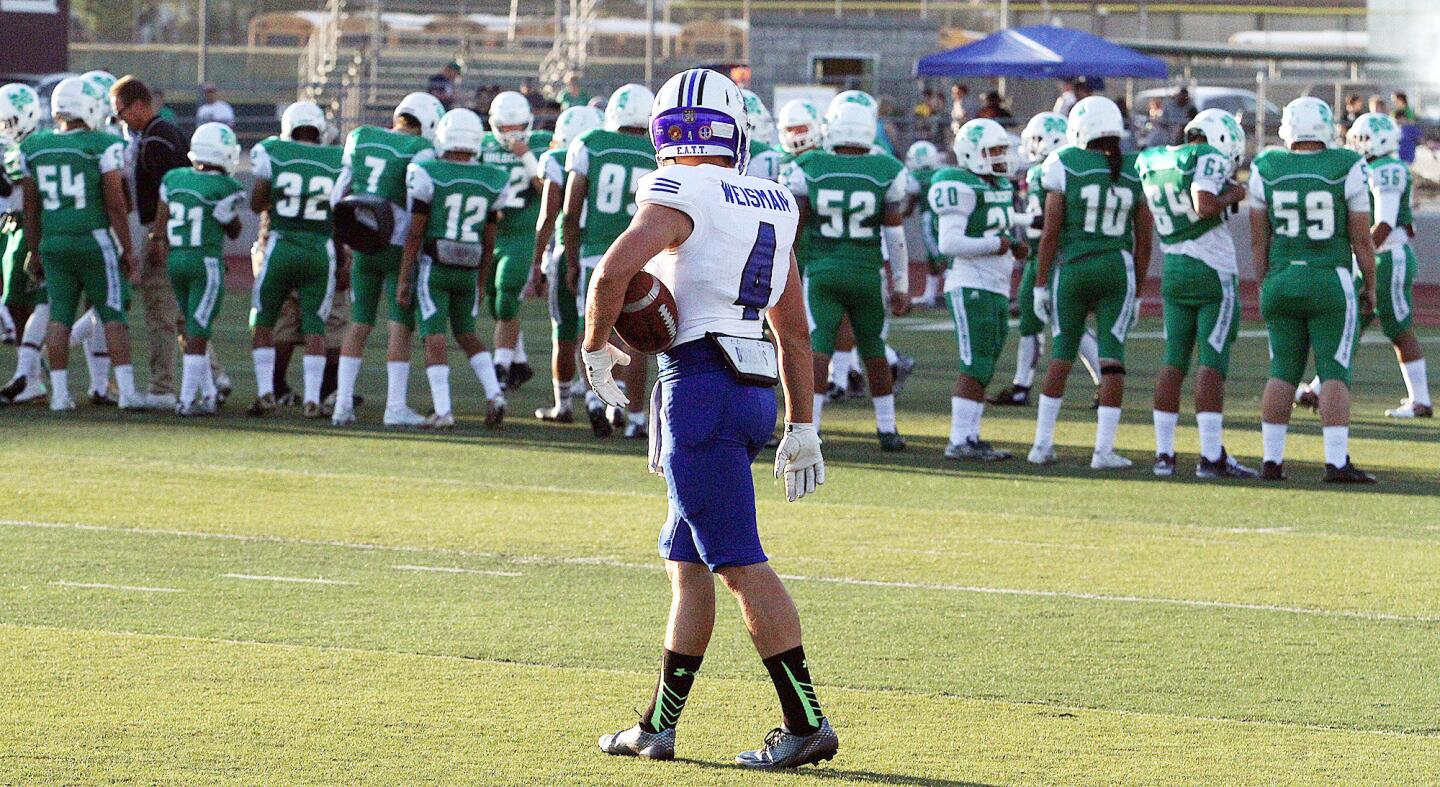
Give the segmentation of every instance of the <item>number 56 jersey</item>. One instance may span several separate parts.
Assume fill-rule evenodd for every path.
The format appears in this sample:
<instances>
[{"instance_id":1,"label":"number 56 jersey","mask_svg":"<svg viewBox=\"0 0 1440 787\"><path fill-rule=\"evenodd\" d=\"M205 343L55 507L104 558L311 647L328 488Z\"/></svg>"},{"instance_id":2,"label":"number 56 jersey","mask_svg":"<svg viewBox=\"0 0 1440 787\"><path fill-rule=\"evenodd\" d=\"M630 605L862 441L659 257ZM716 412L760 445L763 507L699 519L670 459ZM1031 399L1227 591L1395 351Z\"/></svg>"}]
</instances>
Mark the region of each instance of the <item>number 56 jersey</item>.
<instances>
[{"instance_id":1,"label":"number 56 jersey","mask_svg":"<svg viewBox=\"0 0 1440 787\"><path fill-rule=\"evenodd\" d=\"M691 218L694 228L684 244L659 254L644 267L664 283L675 297L679 321L676 345L703 338L709 332L760 339L764 312L777 302L788 284L790 257L798 223L798 208L792 196L775 182L738 173L735 169L708 164L699 166L667 165L647 175L639 182L638 205L657 204L683 212Z\"/></svg>"}]
</instances>

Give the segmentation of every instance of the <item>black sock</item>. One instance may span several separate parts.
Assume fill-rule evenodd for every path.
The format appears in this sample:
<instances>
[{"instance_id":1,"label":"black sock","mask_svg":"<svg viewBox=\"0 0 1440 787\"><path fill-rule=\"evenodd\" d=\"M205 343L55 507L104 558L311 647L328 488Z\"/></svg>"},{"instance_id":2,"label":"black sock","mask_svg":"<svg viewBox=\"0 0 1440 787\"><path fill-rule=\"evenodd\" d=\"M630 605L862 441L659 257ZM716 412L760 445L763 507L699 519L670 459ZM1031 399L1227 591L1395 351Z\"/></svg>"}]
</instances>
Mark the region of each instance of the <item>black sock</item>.
<instances>
[{"instance_id":1,"label":"black sock","mask_svg":"<svg viewBox=\"0 0 1440 787\"><path fill-rule=\"evenodd\" d=\"M779 696L785 727L789 732L799 735L808 735L816 731L824 717L811 681L802 645L763 660Z\"/></svg>"},{"instance_id":2,"label":"black sock","mask_svg":"<svg viewBox=\"0 0 1440 787\"><path fill-rule=\"evenodd\" d=\"M704 656L693 656L676 653L665 648L663 652L661 673L650 705L639 723L641 728L647 732L654 733L676 726Z\"/></svg>"}]
</instances>

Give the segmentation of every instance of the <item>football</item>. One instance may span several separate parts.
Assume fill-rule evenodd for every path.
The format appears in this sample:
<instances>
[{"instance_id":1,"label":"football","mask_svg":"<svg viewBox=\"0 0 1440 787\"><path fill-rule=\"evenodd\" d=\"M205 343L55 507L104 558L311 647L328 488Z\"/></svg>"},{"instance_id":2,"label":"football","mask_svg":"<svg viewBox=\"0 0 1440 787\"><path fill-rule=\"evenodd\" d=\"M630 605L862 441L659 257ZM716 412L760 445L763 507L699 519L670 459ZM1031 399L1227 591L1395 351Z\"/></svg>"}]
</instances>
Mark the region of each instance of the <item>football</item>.
<instances>
[{"instance_id":1,"label":"football","mask_svg":"<svg viewBox=\"0 0 1440 787\"><path fill-rule=\"evenodd\" d=\"M670 347L677 335L678 319L675 298L664 283L649 273L642 270L631 279L626 290L623 306L615 327L621 339L633 349L650 354L658 353Z\"/></svg>"}]
</instances>

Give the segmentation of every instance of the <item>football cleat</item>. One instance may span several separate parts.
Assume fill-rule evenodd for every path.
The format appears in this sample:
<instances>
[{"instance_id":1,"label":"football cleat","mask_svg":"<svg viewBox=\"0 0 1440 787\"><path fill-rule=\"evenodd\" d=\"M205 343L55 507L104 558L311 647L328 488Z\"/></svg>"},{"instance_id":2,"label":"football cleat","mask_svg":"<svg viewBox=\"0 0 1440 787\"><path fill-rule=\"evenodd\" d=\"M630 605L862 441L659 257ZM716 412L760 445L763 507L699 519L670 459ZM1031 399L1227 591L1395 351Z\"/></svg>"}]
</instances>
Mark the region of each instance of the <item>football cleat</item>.
<instances>
[{"instance_id":1,"label":"football cleat","mask_svg":"<svg viewBox=\"0 0 1440 787\"><path fill-rule=\"evenodd\" d=\"M0 404L23 404L44 398L47 393L47 387L43 380L20 375L11 380L4 388L0 388Z\"/></svg>"},{"instance_id":2,"label":"football cleat","mask_svg":"<svg viewBox=\"0 0 1440 787\"><path fill-rule=\"evenodd\" d=\"M839 386L831 382L825 394L827 399L827 403L836 404L843 402L849 398L851 394L846 387Z\"/></svg>"},{"instance_id":3,"label":"football cleat","mask_svg":"<svg viewBox=\"0 0 1440 787\"><path fill-rule=\"evenodd\" d=\"M849 398L856 398L864 396L867 390L865 377L857 370L852 368L848 373L846 383L847 394Z\"/></svg>"},{"instance_id":4,"label":"football cleat","mask_svg":"<svg viewBox=\"0 0 1440 787\"><path fill-rule=\"evenodd\" d=\"M262 417L272 415L277 405L277 400L273 394L267 394L258 397L247 411L247 416L254 417Z\"/></svg>"},{"instance_id":5,"label":"football cleat","mask_svg":"<svg viewBox=\"0 0 1440 787\"><path fill-rule=\"evenodd\" d=\"M1013 457L1011 453L1001 450L994 449L992 445L987 441L968 439L961 443L948 443L944 451L944 457L948 459L990 462L1007 460Z\"/></svg>"},{"instance_id":6,"label":"football cleat","mask_svg":"<svg viewBox=\"0 0 1440 787\"><path fill-rule=\"evenodd\" d=\"M877 430L877 437L882 451L889 452L897 452L905 450L907 444L905 440L897 431L893 432L883 432Z\"/></svg>"},{"instance_id":7,"label":"football cleat","mask_svg":"<svg viewBox=\"0 0 1440 787\"><path fill-rule=\"evenodd\" d=\"M56 412L65 411L73 411L77 408L74 401L66 392L57 392L51 395L49 403L49 409Z\"/></svg>"},{"instance_id":8,"label":"football cleat","mask_svg":"<svg viewBox=\"0 0 1440 787\"><path fill-rule=\"evenodd\" d=\"M397 407L387 406L383 418L383 425L388 428L411 428L425 426L427 419L406 405Z\"/></svg>"},{"instance_id":9,"label":"football cleat","mask_svg":"<svg viewBox=\"0 0 1440 787\"><path fill-rule=\"evenodd\" d=\"M183 417L191 417L215 415L217 411L217 405L214 399L204 398L190 404L177 403L174 409L177 415Z\"/></svg>"},{"instance_id":10,"label":"football cleat","mask_svg":"<svg viewBox=\"0 0 1440 787\"><path fill-rule=\"evenodd\" d=\"M149 393L142 395L146 405L146 408L162 411L167 411L175 409L178 405L178 397L174 394L166 394Z\"/></svg>"},{"instance_id":11,"label":"football cleat","mask_svg":"<svg viewBox=\"0 0 1440 787\"><path fill-rule=\"evenodd\" d=\"M276 394L274 398L277 406L294 406L301 403L300 395L296 393L293 389L286 387L283 391Z\"/></svg>"},{"instance_id":12,"label":"football cleat","mask_svg":"<svg viewBox=\"0 0 1440 787\"><path fill-rule=\"evenodd\" d=\"M988 403L999 406L1028 406L1030 402L1030 387L1013 384L1011 386L998 392L987 399Z\"/></svg>"},{"instance_id":13,"label":"football cleat","mask_svg":"<svg viewBox=\"0 0 1440 787\"><path fill-rule=\"evenodd\" d=\"M423 428L434 430L451 430L455 429L455 421L452 413L447 413L443 415L437 414L432 414L423 422Z\"/></svg>"},{"instance_id":14,"label":"football cleat","mask_svg":"<svg viewBox=\"0 0 1440 787\"><path fill-rule=\"evenodd\" d=\"M674 758L676 731L674 727L655 733L644 731L638 724L628 729L610 734L600 736L598 743L600 749L607 754L621 756L629 756L657 760L670 760Z\"/></svg>"},{"instance_id":15,"label":"football cleat","mask_svg":"<svg viewBox=\"0 0 1440 787\"><path fill-rule=\"evenodd\" d=\"M322 406L319 402L303 402L302 417L306 419L317 419L325 417L326 414Z\"/></svg>"},{"instance_id":16,"label":"football cleat","mask_svg":"<svg viewBox=\"0 0 1440 787\"><path fill-rule=\"evenodd\" d=\"M521 363L517 362L510 367L506 388L512 391L517 390L525 383L532 379L535 375L533 368L527 363Z\"/></svg>"},{"instance_id":17,"label":"football cleat","mask_svg":"<svg viewBox=\"0 0 1440 787\"><path fill-rule=\"evenodd\" d=\"M94 406L109 407L118 405L118 396L113 395L108 389L106 392L90 391L90 403Z\"/></svg>"},{"instance_id":18,"label":"football cleat","mask_svg":"<svg viewBox=\"0 0 1440 787\"><path fill-rule=\"evenodd\" d=\"M918 365L913 356L903 355L899 357L898 363L892 366L893 386L893 393L897 395L901 393L907 381L914 372Z\"/></svg>"},{"instance_id":19,"label":"football cleat","mask_svg":"<svg viewBox=\"0 0 1440 787\"><path fill-rule=\"evenodd\" d=\"M1283 462L1273 462L1268 460L1263 462L1259 476L1261 480L1274 481L1286 481L1288 477L1285 472Z\"/></svg>"},{"instance_id":20,"label":"football cleat","mask_svg":"<svg viewBox=\"0 0 1440 787\"><path fill-rule=\"evenodd\" d=\"M1175 454L1157 454L1152 469L1154 475L1158 477L1171 477L1175 474L1177 462Z\"/></svg>"},{"instance_id":21,"label":"football cleat","mask_svg":"<svg viewBox=\"0 0 1440 787\"><path fill-rule=\"evenodd\" d=\"M575 422L572 408L563 408L557 405L547 408L537 408L534 413L535 418L542 421L549 422L567 424Z\"/></svg>"},{"instance_id":22,"label":"football cleat","mask_svg":"<svg viewBox=\"0 0 1440 787\"><path fill-rule=\"evenodd\" d=\"M353 425L356 421L355 414L353 408L342 408L338 407L334 409L331 418L331 423L335 426L346 426Z\"/></svg>"},{"instance_id":23,"label":"football cleat","mask_svg":"<svg viewBox=\"0 0 1440 787\"><path fill-rule=\"evenodd\" d=\"M491 428L499 428L503 423L507 403L505 397L502 395L488 401L486 413L484 421L485 426Z\"/></svg>"},{"instance_id":24,"label":"football cleat","mask_svg":"<svg viewBox=\"0 0 1440 787\"><path fill-rule=\"evenodd\" d=\"M610 436L613 432L614 428L607 415L605 406L603 404L593 407L587 407L587 412L594 435L598 438L605 438Z\"/></svg>"},{"instance_id":25,"label":"football cleat","mask_svg":"<svg viewBox=\"0 0 1440 787\"><path fill-rule=\"evenodd\" d=\"M1195 473L1196 477L1208 479L1222 478L1255 479L1261 476L1257 471L1241 464L1228 454L1222 446L1222 453L1219 459L1213 462L1202 457L1196 467Z\"/></svg>"},{"instance_id":26,"label":"football cleat","mask_svg":"<svg viewBox=\"0 0 1440 787\"><path fill-rule=\"evenodd\" d=\"M1056 463L1056 456L1054 450L1053 445L1046 445L1034 444L1028 454L1027 459L1029 463L1037 465L1049 465Z\"/></svg>"},{"instance_id":27,"label":"football cleat","mask_svg":"<svg viewBox=\"0 0 1440 787\"><path fill-rule=\"evenodd\" d=\"M626 425L623 435L624 439L648 439L648 431L646 423L637 423L631 422Z\"/></svg>"},{"instance_id":28,"label":"football cleat","mask_svg":"<svg viewBox=\"0 0 1440 787\"><path fill-rule=\"evenodd\" d=\"M509 385L510 371L510 367L495 364L493 368L498 382L502 390L507 390Z\"/></svg>"},{"instance_id":29,"label":"football cleat","mask_svg":"<svg viewBox=\"0 0 1440 787\"><path fill-rule=\"evenodd\" d=\"M839 739L827 719L822 719L819 728L809 735L797 735L782 728L775 728L765 736L764 745L758 750L741 752L736 758L737 763L748 768L765 769L795 768L808 764L814 764L832 759L838 751Z\"/></svg>"},{"instance_id":30,"label":"football cleat","mask_svg":"<svg viewBox=\"0 0 1440 787\"><path fill-rule=\"evenodd\" d=\"M153 408L147 395L137 393L132 396L121 395L117 401L117 405L120 410L131 412L143 412L153 409ZM176 405L172 403L170 407L172 408Z\"/></svg>"},{"instance_id":31,"label":"football cleat","mask_svg":"<svg viewBox=\"0 0 1440 787\"><path fill-rule=\"evenodd\" d=\"M1323 479L1324 483L1345 484L1374 484L1378 482L1375 476L1361 470L1354 465L1347 456L1345 466L1337 467L1327 463L1325 467L1325 474Z\"/></svg>"},{"instance_id":32,"label":"football cleat","mask_svg":"<svg viewBox=\"0 0 1440 787\"><path fill-rule=\"evenodd\" d=\"M1318 412L1320 404L1319 394L1307 386L1298 389L1293 406L1297 408L1302 407L1310 409L1313 412Z\"/></svg>"},{"instance_id":33,"label":"football cleat","mask_svg":"<svg viewBox=\"0 0 1440 787\"><path fill-rule=\"evenodd\" d=\"M1418 404L1407 398L1396 408L1388 409L1384 412L1387 417L1400 419L1433 418L1433 407L1428 404Z\"/></svg>"},{"instance_id":34,"label":"football cleat","mask_svg":"<svg viewBox=\"0 0 1440 787\"><path fill-rule=\"evenodd\" d=\"M1097 451L1092 454L1090 468L1096 470L1103 470L1126 469L1133 466L1133 461L1113 451Z\"/></svg>"},{"instance_id":35,"label":"football cleat","mask_svg":"<svg viewBox=\"0 0 1440 787\"><path fill-rule=\"evenodd\" d=\"M231 380L228 375L223 370L214 378L214 382L216 389L216 396L217 404L222 404L229 398L233 391Z\"/></svg>"}]
</instances>

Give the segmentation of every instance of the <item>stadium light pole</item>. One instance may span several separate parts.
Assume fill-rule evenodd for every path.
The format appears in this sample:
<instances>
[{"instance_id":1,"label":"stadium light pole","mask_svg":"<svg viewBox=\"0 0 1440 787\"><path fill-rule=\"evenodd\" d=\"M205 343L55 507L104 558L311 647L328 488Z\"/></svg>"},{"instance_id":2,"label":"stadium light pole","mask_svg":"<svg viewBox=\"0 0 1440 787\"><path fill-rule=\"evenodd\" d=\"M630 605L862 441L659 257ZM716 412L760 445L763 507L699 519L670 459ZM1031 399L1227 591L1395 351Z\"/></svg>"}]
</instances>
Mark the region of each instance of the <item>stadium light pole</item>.
<instances>
[{"instance_id":1,"label":"stadium light pole","mask_svg":"<svg viewBox=\"0 0 1440 787\"><path fill-rule=\"evenodd\" d=\"M197 71L198 83L202 85L208 81L208 4L207 0L198 0L197 43Z\"/></svg>"},{"instance_id":2,"label":"stadium light pole","mask_svg":"<svg viewBox=\"0 0 1440 787\"><path fill-rule=\"evenodd\" d=\"M646 30L644 76L646 87L653 90L654 86L653 74L654 70L655 12L655 0L646 0Z\"/></svg>"}]
</instances>

